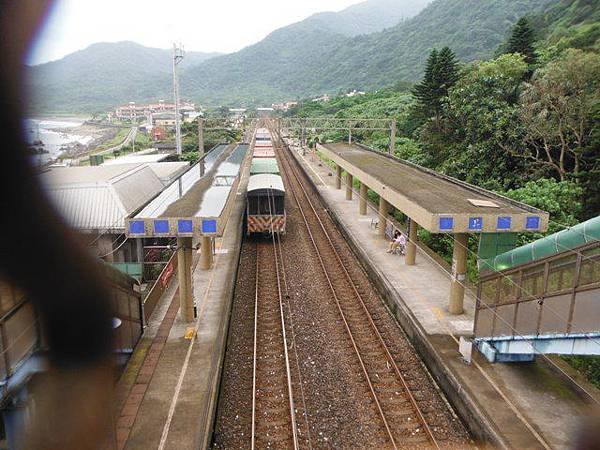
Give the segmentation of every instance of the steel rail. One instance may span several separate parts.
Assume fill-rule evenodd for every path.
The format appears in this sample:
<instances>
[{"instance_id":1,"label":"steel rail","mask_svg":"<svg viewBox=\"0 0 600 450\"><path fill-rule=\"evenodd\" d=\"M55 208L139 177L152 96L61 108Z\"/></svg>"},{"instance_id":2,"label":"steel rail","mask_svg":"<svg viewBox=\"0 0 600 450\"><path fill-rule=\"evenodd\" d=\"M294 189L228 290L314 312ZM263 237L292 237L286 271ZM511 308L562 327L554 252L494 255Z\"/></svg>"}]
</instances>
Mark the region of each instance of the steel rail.
<instances>
[{"instance_id":1,"label":"steel rail","mask_svg":"<svg viewBox=\"0 0 600 450\"><path fill-rule=\"evenodd\" d=\"M272 233L272 245L275 267L279 305L279 309L282 331L282 343L284 350L289 407L293 444L294 450L298 450L299 446L298 439L298 435L293 394L292 382L289 358L286 331L280 276L280 263L277 254L276 242ZM253 353L253 381L252 414L251 449L256 449L256 409L257 387L257 372L258 360L257 356L258 334L258 304L260 297L259 287L260 281L260 269L261 259L259 253L260 244L256 243L256 267L255 290L254 332ZM271 230L273 225L271 220Z\"/></svg>"},{"instance_id":2,"label":"steel rail","mask_svg":"<svg viewBox=\"0 0 600 450\"><path fill-rule=\"evenodd\" d=\"M304 221L311 241L314 247L321 266L341 316L343 322L356 354L378 411L384 424L387 434L394 448L397 449L397 446L386 417L381 406L380 402L361 355L342 308L335 289L327 271L321 254L319 251L305 214L292 187L291 191L300 211Z\"/></svg>"},{"instance_id":3,"label":"steel rail","mask_svg":"<svg viewBox=\"0 0 600 450\"><path fill-rule=\"evenodd\" d=\"M282 262L279 259L277 253L277 246L273 226L273 214L272 207L274 207L274 198L271 194L273 200L272 204L268 194L269 211L271 216L271 235L273 246L273 253L275 262L279 304L284 350L286 368L286 372L288 384L288 393L292 426L294 449L297 450L299 446L298 439L298 435L293 394L291 373L289 359L286 331L285 319L283 307L283 298L281 288L280 271L279 267Z\"/></svg>"},{"instance_id":4,"label":"steel rail","mask_svg":"<svg viewBox=\"0 0 600 450\"><path fill-rule=\"evenodd\" d=\"M435 448L440 448L423 414L410 390L408 385L404 377L401 373L372 317L361 295L358 291L346 267L334 245L329 234L310 199L306 190L293 166L286 157L286 162L290 168L293 175L301 189L328 242L346 277L362 307L369 321L370 325L374 331L385 353L389 363L393 368L404 389L428 436ZM318 248L315 243L315 247L318 252Z\"/></svg>"},{"instance_id":5,"label":"steel rail","mask_svg":"<svg viewBox=\"0 0 600 450\"><path fill-rule=\"evenodd\" d=\"M281 272L285 288L287 304L289 315L290 327L292 339L292 345L294 352L297 372L303 409L307 435L307 440L309 449L312 449L312 445L310 431L310 427L308 421L308 412L306 406L305 395L302 381L302 377L297 350L294 327L294 323L292 315L292 308L290 298L289 291L283 258L282 245L280 235L280 233L277 233L277 248L279 252L279 259L281 267Z\"/></svg>"},{"instance_id":6,"label":"steel rail","mask_svg":"<svg viewBox=\"0 0 600 450\"><path fill-rule=\"evenodd\" d=\"M259 264L260 264L258 256L258 243L256 246L256 264L255 287L254 323L253 355L253 376L252 415L251 438L251 449L254 450L255 446L256 411L256 379L257 357L258 318L259 278Z\"/></svg>"}]
</instances>

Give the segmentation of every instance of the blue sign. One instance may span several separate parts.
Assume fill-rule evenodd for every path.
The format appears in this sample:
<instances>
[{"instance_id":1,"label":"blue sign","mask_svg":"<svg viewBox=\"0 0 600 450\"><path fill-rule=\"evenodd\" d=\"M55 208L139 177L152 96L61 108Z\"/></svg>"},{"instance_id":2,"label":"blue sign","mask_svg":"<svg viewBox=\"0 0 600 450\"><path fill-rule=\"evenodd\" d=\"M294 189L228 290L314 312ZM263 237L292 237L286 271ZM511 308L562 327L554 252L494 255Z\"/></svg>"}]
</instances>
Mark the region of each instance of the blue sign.
<instances>
[{"instance_id":1,"label":"blue sign","mask_svg":"<svg viewBox=\"0 0 600 450\"><path fill-rule=\"evenodd\" d=\"M204 233L216 233L217 231L217 221L213 219L202 220L202 224L201 231Z\"/></svg>"},{"instance_id":2,"label":"blue sign","mask_svg":"<svg viewBox=\"0 0 600 450\"><path fill-rule=\"evenodd\" d=\"M469 219L469 224L468 226L469 230L481 230L483 225L483 219L480 217L472 217L470 218Z\"/></svg>"},{"instance_id":3,"label":"blue sign","mask_svg":"<svg viewBox=\"0 0 600 450\"><path fill-rule=\"evenodd\" d=\"M452 230L453 228L453 218L451 217L443 217L439 219L439 229L442 230Z\"/></svg>"},{"instance_id":4,"label":"blue sign","mask_svg":"<svg viewBox=\"0 0 600 450\"><path fill-rule=\"evenodd\" d=\"M497 229L500 230L509 230L511 227L511 217L498 217L497 222Z\"/></svg>"},{"instance_id":5,"label":"blue sign","mask_svg":"<svg viewBox=\"0 0 600 450\"><path fill-rule=\"evenodd\" d=\"M169 224L168 220L155 220L154 223L154 232L157 233L169 233Z\"/></svg>"},{"instance_id":6,"label":"blue sign","mask_svg":"<svg viewBox=\"0 0 600 450\"><path fill-rule=\"evenodd\" d=\"M140 221L135 221L129 222L129 233L132 234L145 234L145 230L144 221L142 220Z\"/></svg>"},{"instance_id":7,"label":"blue sign","mask_svg":"<svg viewBox=\"0 0 600 450\"><path fill-rule=\"evenodd\" d=\"M193 233L193 224L192 220L178 220L178 233Z\"/></svg>"},{"instance_id":8,"label":"blue sign","mask_svg":"<svg viewBox=\"0 0 600 450\"><path fill-rule=\"evenodd\" d=\"M528 216L526 220L526 229L531 229L536 230L540 228L540 217L536 216Z\"/></svg>"}]
</instances>

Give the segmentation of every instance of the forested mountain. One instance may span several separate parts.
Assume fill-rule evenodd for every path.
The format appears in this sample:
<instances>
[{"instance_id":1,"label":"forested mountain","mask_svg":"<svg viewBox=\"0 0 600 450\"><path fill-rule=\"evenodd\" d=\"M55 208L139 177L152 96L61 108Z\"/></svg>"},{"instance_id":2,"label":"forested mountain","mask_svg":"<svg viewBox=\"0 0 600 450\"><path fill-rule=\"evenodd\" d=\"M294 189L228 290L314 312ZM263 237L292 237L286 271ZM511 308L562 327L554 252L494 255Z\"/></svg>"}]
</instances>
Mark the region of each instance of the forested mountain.
<instances>
[{"instance_id":1,"label":"forested mountain","mask_svg":"<svg viewBox=\"0 0 600 450\"><path fill-rule=\"evenodd\" d=\"M244 99L251 104L266 99L285 98L294 91L293 86L275 86L283 73L297 71L350 37L382 30L416 14L432 0L367 0L337 13L329 12L316 14L303 21L276 30L259 43L231 55L223 55L211 66L199 66L198 70L184 70L202 62L196 54L187 54L182 69L182 96L206 103ZM171 95L171 83L169 76L171 68L168 51L145 48L132 43L98 44L54 62L36 66L29 71L30 86L34 97L33 108L38 111L74 112L99 111L126 101L143 101ZM206 91L213 91L216 84L218 93L210 99L205 97Z\"/></svg>"},{"instance_id":2,"label":"forested mountain","mask_svg":"<svg viewBox=\"0 0 600 450\"><path fill-rule=\"evenodd\" d=\"M550 212L549 232L554 232L600 214L600 13L600 2L588 0L561 0L536 13L524 15L509 28L502 43L491 57L468 64L458 64L452 47L442 47L443 42L425 52L426 68L413 89L379 89L360 96L337 96L326 102L302 101L287 113L291 116L312 117L330 116L334 117L395 118L397 125L395 152L396 156ZM353 130L352 139L385 151L389 144L389 132ZM433 235L421 230L419 238L451 262L453 242L447 236ZM312 131L308 137L309 143L347 140L349 133L342 131ZM600 359L596 359L592 366L578 360L584 370L593 375L593 381L600 387ZM476 261L473 255L469 262L472 277L476 275ZM542 236L523 235L518 238L522 243ZM476 255L477 239L473 236L468 244ZM397 220L405 220L400 213Z\"/></svg>"},{"instance_id":3,"label":"forested mountain","mask_svg":"<svg viewBox=\"0 0 600 450\"><path fill-rule=\"evenodd\" d=\"M181 96L209 105L258 105L280 100L298 98L350 89L375 89L403 80L415 81L420 77L428 50L432 47L450 45L463 62L490 57L503 40L510 27L523 15L540 11L556 0L435 0L415 16L405 20L427 4L427 0L369 0L338 13L316 14L301 22L276 30L260 42L232 54L219 56L195 65L188 59L181 73ZM98 111L129 100L142 101L169 95L171 84L167 73L170 69L169 62L134 63L134 58L123 49L110 57L101 53L101 57L84 58L89 49L69 56L60 61L35 67L31 72L31 83L37 95L35 105L38 111ZM393 21L401 21L397 25L384 29ZM362 34L375 29L382 30L375 33Z\"/></svg>"},{"instance_id":4,"label":"forested mountain","mask_svg":"<svg viewBox=\"0 0 600 450\"><path fill-rule=\"evenodd\" d=\"M549 51L555 52L565 48L593 49L600 50L600 3L596 0L562 0L543 12L533 16L531 21L534 28L538 30L538 38L543 39L542 47Z\"/></svg>"},{"instance_id":5,"label":"forested mountain","mask_svg":"<svg viewBox=\"0 0 600 450\"><path fill-rule=\"evenodd\" d=\"M316 13L303 22L319 27L324 30L349 36L354 36L376 32L396 25L402 21L418 14L418 13L433 0L369 0L349 7L338 13L330 12Z\"/></svg>"},{"instance_id":6,"label":"forested mountain","mask_svg":"<svg viewBox=\"0 0 600 450\"><path fill-rule=\"evenodd\" d=\"M157 80L167 80L172 69L171 50L150 48L131 42L125 41L116 43L102 43L94 44L83 50L75 52L57 61L50 62L28 68L28 79L30 88L34 95L35 109L42 111L86 112L111 108L120 103L132 100L155 99L157 89L169 95L169 86L157 84ZM196 65L218 54L212 53L188 52L182 66L183 68Z\"/></svg>"},{"instance_id":7,"label":"forested mountain","mask_svg":"<svg viewBox=\"0 0 600 450\"><path fill-rule=\"evenodd\" d=\"M305 22L278 30L259 43L234 54L213 59L190 69L184 74L183 86L196 97L211 103L228 103L241 102L252 104L259 100L273 100L315 95L325 92L334 93L340 90L356 89L367 90L389 85L399 80L415 80L419 78L429 49L438 46L450 45L462 61L470 61L489 57L504 39L509 28L523 15L540 10L555 0L436 0L413 18L381 32L345 39L321 30L303 29Z\"/></svg>"}]
</instances>

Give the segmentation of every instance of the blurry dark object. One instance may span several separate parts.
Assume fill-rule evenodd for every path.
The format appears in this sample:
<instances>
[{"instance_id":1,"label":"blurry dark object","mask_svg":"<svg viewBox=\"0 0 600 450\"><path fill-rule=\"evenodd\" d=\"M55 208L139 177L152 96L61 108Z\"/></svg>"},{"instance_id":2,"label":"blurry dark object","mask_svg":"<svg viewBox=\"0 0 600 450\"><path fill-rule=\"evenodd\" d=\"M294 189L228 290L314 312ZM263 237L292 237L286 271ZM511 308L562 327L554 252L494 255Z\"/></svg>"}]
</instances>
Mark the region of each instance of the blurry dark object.
<instances>
[{"instance_id":1,"label":"blurry dark object","mask_svg":"<svg viewBox=\"0 0 600 450\"><path fill-rule=\"evenodd\" d=\"M106 288L98 264L76 240L49 204L28 162L27 146L22 135L22 125L26 96L23 90L23 64L36 30L42 23L52 2L29 0L0 1L0 29L2 33L0 44L0 93L3 103L0 113L3 140L2 161L3 173L0 179L2 220L0 226L3 237L0 254L0 273L24 291L34 304L40 316L50 350L51 370L37 390L43 396L25 430L27 441L22 445L29 448L96 448L106 435L110 414L111 364L111 318Z\"/></svg>"}]
</instances>

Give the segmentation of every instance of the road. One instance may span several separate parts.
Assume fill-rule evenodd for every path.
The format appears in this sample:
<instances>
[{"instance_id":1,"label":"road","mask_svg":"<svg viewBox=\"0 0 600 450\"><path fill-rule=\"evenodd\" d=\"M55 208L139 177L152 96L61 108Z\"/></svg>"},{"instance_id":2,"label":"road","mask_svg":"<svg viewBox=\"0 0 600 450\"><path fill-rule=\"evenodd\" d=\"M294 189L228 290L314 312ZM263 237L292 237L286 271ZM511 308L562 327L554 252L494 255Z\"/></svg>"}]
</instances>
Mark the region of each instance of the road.
<instances>
[{"instance_id":1,"label":"road","mask_svg":"<svg viewBox=\"0 0 600 450\"><path fill-rule=\"evenodd\" d=\"M137 126L132 126L127 136L121 143L117 145L96 153L91 153L94 155L103 155L110 154L114 152L119 150L134 140L137 134L138 128Z\"/></svg>"}]
</instances>

